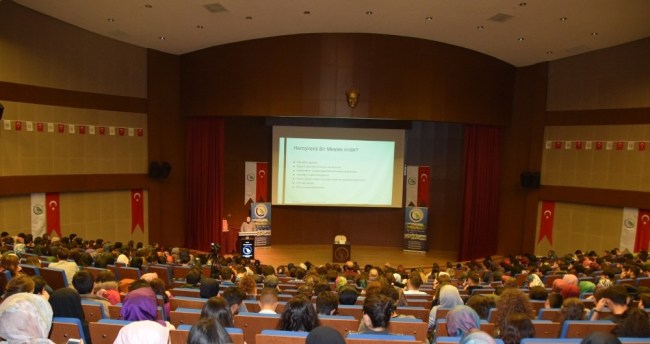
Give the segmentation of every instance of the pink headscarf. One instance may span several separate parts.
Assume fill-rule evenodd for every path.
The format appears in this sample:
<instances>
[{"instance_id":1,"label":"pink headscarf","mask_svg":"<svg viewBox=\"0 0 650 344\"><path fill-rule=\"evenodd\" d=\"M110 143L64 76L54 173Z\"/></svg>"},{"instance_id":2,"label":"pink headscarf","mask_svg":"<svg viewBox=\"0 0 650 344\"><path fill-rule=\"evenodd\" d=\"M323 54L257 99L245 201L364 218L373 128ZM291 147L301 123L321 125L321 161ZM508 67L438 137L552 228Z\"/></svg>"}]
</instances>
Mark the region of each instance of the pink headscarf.
<instances>
[{"instance_id":1,"label":"pink headscarf","mask_svg":"<svg viewBox=\"0 0 650 344\"><path fill-rule=\"evenodd\" d=\"M578 278L573 274L565 274L562 279L567 283L565 284L574 285L578 286Z\"/></svg>"}]
</instances>

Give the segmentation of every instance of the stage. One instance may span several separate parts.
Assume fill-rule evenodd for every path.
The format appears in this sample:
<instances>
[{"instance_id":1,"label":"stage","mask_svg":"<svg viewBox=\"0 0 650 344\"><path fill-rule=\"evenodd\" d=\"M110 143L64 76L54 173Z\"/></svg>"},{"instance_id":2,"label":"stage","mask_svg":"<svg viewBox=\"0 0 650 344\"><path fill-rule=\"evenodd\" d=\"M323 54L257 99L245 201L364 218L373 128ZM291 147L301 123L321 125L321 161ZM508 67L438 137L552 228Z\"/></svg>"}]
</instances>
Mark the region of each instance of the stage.
<instances>
[{"instance_id":1,"label":"stage","mask_svg":"<svg viewBox=\"0 0 650 344\"><path fill-rule=\"evenodd\" d=\"M407 268L415 268L419 267L427 269L431 269L432 264L436 262L442 266L448 261L456 262L457 258L457 252L453 251L446 251L432 250L428 252L418 252L404 251L400 248L392 247L381 247L352 245L351 250L351 260L356 262L362 267L367 264L378 266L383 266L387 263L396 268L400 264ZM292 263L297 264L303 262L308 261L316 265L321 265L332 261L332 245L274 245L269 247L255 247L255 259L260 260L262 264L269 264L275 267Z\"/></svg>"}]
</instances>

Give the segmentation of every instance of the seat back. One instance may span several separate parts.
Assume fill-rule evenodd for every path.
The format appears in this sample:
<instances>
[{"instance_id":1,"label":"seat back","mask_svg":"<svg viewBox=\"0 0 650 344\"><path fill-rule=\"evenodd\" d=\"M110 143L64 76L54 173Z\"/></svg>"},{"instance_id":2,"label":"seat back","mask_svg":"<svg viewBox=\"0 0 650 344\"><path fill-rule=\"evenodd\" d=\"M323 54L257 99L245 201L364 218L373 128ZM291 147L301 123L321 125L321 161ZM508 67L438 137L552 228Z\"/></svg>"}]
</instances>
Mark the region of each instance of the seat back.
<instances>
[{"instance_id":1,"label":"seat back","mask_svg":"<svg viewBox=\"0 0 650 344\"><path fill-rule=\"evenodd\" d=\"M2 270L4 271L0 272L0 295L5 293L6 286L12 278L12 277L9 271L7 270Z\"/></svg>"},{"instance_id":2,"label":"seat back","mask_svg":"<svg viewBox=\"0 0 650 344\"><path fill-rule=\"evenodd\" d=\"M359 320L361 319L363 314L363 310L361 305L339 305L338 308L338 314L341 315L353 316L355 319Z\"/></svg>"},{"instance_id":3,"label":"seat back","mask_svg":"<svg viewBox=\"0 0 650 344\"><path fill-rule=\"evenodd\" d=\"M170 338L171 344L183 344L187 343L187 340L191 326L187 325L182 325L178 328L170 331ZM231 328L227 327L226 330L231 338L233 344L244 344L244 338L243 331L238 328Z\"/></svg>"},{"instance_id":4,"label":"seat back","mask_svg":"<svg viewBox=\"0 0 650 344\"><path fill-rule=\"evenodd\" d=\"M269 315L253 313L240 313L234 316L234 322L236 327L243 329L244 333L244 339L247 344L256 344L256 339L255 335L266 329L277 329L281 315Z\"/></svg>"},{"instance_id":5,"label":"seat back","mask_svg":"<svg viewBox=\"0 0 650 344\"><path fill-rule=\"evenodd\" d=\"M192 325L197 322L200 318L201 310L199 309L187 308L178 308L175 310L170 312L170 322L176 327L183 325Z\"/></svg>"},{"instance_id":6,"label":"seat back","mask_svg":"<svg viewBox=\"0 0 650 344\"><path fill-rule=\"evenodd\" d=\"M532 323L535 330L535 337L540 338L558 338L561 330L562 324L558 322L553 322L549 320L533 320Z\"/></svg>"},{"instance_id":7,"label":"seat back","mask_svg":"<svg viewBox=\"0 0 650 344\"><path fill-rule=\"evenodd\" d=\"M562 329L560 334L560 338L583 338L596 331L611 332L616 326L616 324L610 321L606 320L568 320L563 323Z\"/></svg>"},{"instance_id":8,"label":"seat back","mask_svg":"<svg viewBox=\"0 0 650 344\"><path fill-rule=\"evenodd\" d=\"M40 269L40 273L42 277L46 280L49 286L54 290L62 288L68 287L68 281L64 271L65 270L54 268L45 267Z\"/></svg>"},{"instance_id":9,"label":"seat back","mask_svg":"<svg viewBox=\"0 0 650 344\"><path fill-rule=\"evenodd\" d=\"M159 278L160 278L165 282L165 286L167 290L171 289L172 285L171 280L171 271L170 266L164 265L149 265L148 271L151 272L149 273L155 272Z\"/></svg>"},{"instance_id":10,"label":"seat back","mask_svg":"<svg viewBox=\"0 0 650 344\"><path fill-rule=\"evenodd\" d=\"M174 310L177 308L189 308L200 309L204 306L207 301L207 299L188 297L177 296L179 297L174 297L169 299L170 305L170 310Z\"/></svg>"},{"instance_id":11,"label":"seat back","mask_svg":"<svg viewBox=\"0 0 650 344\"><path fill-rule=\"evenodd\" d=\"M358 320L351 316L341 316L343 315L329 316L319 315L320 324L323 326L327 326L333 328L339 332L344 338L348 333L357 331L359 326L359 320Z\"/></svg>"},{"instance_id":12,"label":"seat back","mask_svg":"<svg viewBox=\"0 0 650 344\"><path fill-rule=\"evenodd\" d=\"M416 340L424 342L427 336L428 327L428 323L423 322L419 319L401 318L394 318L389 322L388 331L390 333L405 335L409 335L414 336Z\"/></svg>"},{"instance_id":13,"label":"seat back","mask_svg":"<svg viewBox=\"0 0 650 344\"><path fill-rule=\"evenodd\" d=\"M309 332L282 331L276 330L263 330L262 332L256 335L256 344L304 344L307 336Z\"/></svg>"},{"instance_id":14,"label":"seat back","mask_svg":"<svg viewBox=\"0 0 650 344\"><path fill-rule=\"evenodd\" d=\"M85 342L87 341L84 334L81 322L78 318L62 317L53 317L52 322L52 327L50 332L49 339L56 343L66 343L70 339L81 339Z\"/></svg>"},{"instance_id":15,"label":"seat back","mask_svg":"<svg viewBox=\"0 0 650 344\"><path fill-rule=\"evenodd\" d=\"M196 298L200 298L200 289L194 288L173 288L169 290L172 295L177 296L191 297Z\"/></svg>"},{"instance_id":16,"label":"seat back","mask_svg":"<svg viewBox=\"0 0 650 344\"><path fill-rule=\"evenodd\" d=\"M117 272L118 270L118 275L120 280L125 279L131 279L136 280L140 279L140 278L142 274L140 270L140 269L132 267L118 266L116 266Z\"/></svg>"},{"instance_id":17,"label":"seat back","mask_svg":"<svg viewBox=\"0 0 650 344\"><path fill-rule=\"evenodd\" d=\"M40 276L40 268L36 266L27 264L20 264L22 272L30 276Z\"/></svg>"},{"instance_id":18,"label":"seat back","mask_svg":"<svg viewBox=\"0 0 650 344\"><path fill-rule=\"evenodd\" d=\"M130 321L120 320L106 319L102 319L96 322L90 322L89 325L90 336L92 340L93 344L112 344L115 340L121 328L126 325L130 323Z\"/></svg>"},{"instance_id":19,"label":"seat back","mask_svg":"<svg viewBox=\"0 0 650 344\"><path fill-rule=\"evenodd\" d=\"M85 266L81 268L83 271L87 271L91 273L93 275L93 279L96 281L98 277L101 272L107 270L107 269L95 267Z\"/></svg>"},{"instance_id":20,"label":"seat back","mask_svg":"<svg viewBox=\"0 0 650 344\"><path fill-rule=\"evenodd\" d=\"M538 320L549 320L553 322L560 322L562 315L561 309L557 308L543 308L538 311Z\"/></svg>"},{"instance_id":21,"label":"seat back","mask_svg":"<svg viewBox=\"0 0 650 344\"><path fill-rule=\"evenodd\" d=\"M449 336L449 334L447 328L446 319L439 319L436 323L436 337L440 336L441 337L445 337ZM485 320L481 320L480 325L480 330L487 333L491 334L494 332L494 328L495 324L494 323L490 323Z\"/></svg>"},{"instance_id":22,"label":"seat back","mask_svg":"<svg viewBox=\"0 0 650 344\"><path fill-rule=\"evenodd\" d=\"M383 342L385 341L392 344L422 344L418 341L412 336L392 335L370 334L365 334L351 333L345 338L346 344L377 344L378 341Z\"/></svg>"},{"instance_id":23,"label":"seat back","mask_svg":"<svg viewBox=\"0 0 650 344\"><path fill-rule=\"evenodd\" d=\"M99 302L90 300L82 299L81 302L84 313L85 319L88 322L96 322L102 319L108 319L108 314L105 314L103 305Z\"/></svg>"},{"instance_id":24,"label":"seat back","mask_svg":"<svg viewBox=\"0 0 650 344\"><path fill-rule=\"evenodd\" d=\"M415 316L416 318L428 323L430 310L423 307L397 307L396 311L398 314L409 315Z\"/></svg>"},{"instance_id":25,"label":"seat back","mask_svg":"<svg viewBox=\"0 0 650 344\"><path fill-rule=\"evenodd\" d=\"M189 266L172 266L172 271L173 279L176 280L184 280L186 276L192 268Z\"/></svg>"}]
</instances>

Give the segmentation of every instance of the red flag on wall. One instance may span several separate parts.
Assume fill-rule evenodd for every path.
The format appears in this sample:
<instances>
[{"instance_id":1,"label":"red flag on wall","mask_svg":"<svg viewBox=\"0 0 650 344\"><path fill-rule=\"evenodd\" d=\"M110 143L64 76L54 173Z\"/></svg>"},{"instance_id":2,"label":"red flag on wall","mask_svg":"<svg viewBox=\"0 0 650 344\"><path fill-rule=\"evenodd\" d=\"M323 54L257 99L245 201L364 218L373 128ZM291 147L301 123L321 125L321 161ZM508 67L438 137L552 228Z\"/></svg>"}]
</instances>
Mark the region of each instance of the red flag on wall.
<instances>
[{"instance_id":1,"label":"red flag on wall","mask_svg":"<svg viewBox=\"0 0 650 344\"><path fill-rule=\"evenodd\" d=\"M550 244L553 245L552 239L552 235L554 218L555 206L555 202L551 201L543 201L542 204L541 214L540 221L540 230L539 234L538 243L541 242L544 237L547 237Z\"/></svg>"},{"instance_id":2,"label":"red flag on wall","mask_svg":"<svg viewBox=\"0 0 650 344\"><path fill-rule=\"evenodd\" d=\"M418 184L417 205L415 206L422 207L429 207L429 190L430 180L429 182L430 176L430 166L418 166Z\"/></svg>"},{"instance_id":3,"label":"red flag on wall","mask_svg":"<svg viewBox=\"0 0 650 344\"><path fill-rule=\"evenodd\" d=\"M256 202L268 202L268 196L267 198L268 192L267 188L268 162L257 162L257 166L256 189Z\"/></svg>"},{"instance_id":4,"label":"red flag on wall","mask_svg":"<svg viewBox=\"0 0 650 344\"><path fill-rule=\"evenodd\" d=\"M142 232L144 233L144 208L143 189L131 189L131 200L132 220L132 224L131 233L133 233L135 229L139 226Z\"/></svg>"},{"instance_id":5,"label":"red flag on wall","mask_svg":"<svg viewBox=\"0 0 650 344\"><path fill-rule=\"evenodd\" d=\"M646 209L638 209L638 213L637 228L634 247L634 252L637 252L641 250L648 250L650 239L650 210Z\"/></svg>"},{"instance_id":6,"label":"red flag on wall","mask_svg":"<svg viewBox=\"0 0 650 344\"><path fill-rule=\"evenodd\" d=\"M62 236L61 232L60 217L60 197L59 193L46 193L46 228L48 235L55 231L60 238Z\"/></svg>"}]
</instances>

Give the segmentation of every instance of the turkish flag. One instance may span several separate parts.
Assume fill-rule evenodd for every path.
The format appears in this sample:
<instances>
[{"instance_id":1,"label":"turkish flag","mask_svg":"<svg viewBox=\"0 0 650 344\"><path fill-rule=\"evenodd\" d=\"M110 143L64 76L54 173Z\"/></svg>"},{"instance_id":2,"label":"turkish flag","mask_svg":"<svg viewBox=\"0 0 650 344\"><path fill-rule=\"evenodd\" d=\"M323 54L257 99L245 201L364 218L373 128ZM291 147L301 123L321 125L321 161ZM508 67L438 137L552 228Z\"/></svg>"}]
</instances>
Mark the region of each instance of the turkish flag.
<instances>
[{"instance_id":1,"label":"turkish flag","mask_svg":"<svg viewBox=\"0 0 650 344\"><path fill-rule=\"evenodd\" d=\"M637 228L634 247L634 252L637 252L641 250L648 250L650 239L650 210L646 209L639 209L638 212Z\"/></svg>"},{"instance_id":2,"label":"turkish flag","mask_svg":"<svg viewBox=\"0 0 650 344\"><path fill-rule=\"evenodd\" d=\"M44 130L44 123L40 122L39 121L36 125L38 133L39 132L43 132Z\"/></svg>"},{"instance_id":3,"label":"turkish flag","mask_svg":"<svg viewBox=\"0 0 650 344\"><path fill-rule=\"evenodd\" d=\"M639 142L638 149L639 147L639 151L645 151L646 147L646 142Z\"/></svg>"},{"instance_id":4,"label":"turkish flag","mask_svg":"<svg viewBox=\"0 0 650 344\"><path fill-rule=\"evenodd\" d=\"M131 189L131 202L132 220L132 224L131 233L133 233L135 229L139 226L142 232L144 233L144 209L143 202L144 204L143 193L143 189Z\"/></svg>"},{"instance_id":5,"label":"turkish flag","mask_svg":"<svg viewBox=\"0 0 650 344\"><path fill-rule=\"evenodd\" d=\"M617 142L616 143L616 150L623 150L624 146L624 142L620 141L619 141Z\"/></svg>"},{"instance_id":6,"label":"turkish flag","mask_svg":"<svg viewBox=\"0 0 650 344\"><path fill-rule=\"evenodd\" d=\"M15 121L15 130L17 131L21 131L22 129L22 122L20 121Z\"/></svg>"},{"instance_id":7,"label":"turkish flag","mask_svg":"<svg viewBox=\"0 0 650 344\"><path fill-rule=\"evenodd\" d=\"M256 202L268 202L268 182L267 178L268 174L268 162L257 162L257 167L256 190Z\"/></svg>"},{"instance_id":8,"label":"turkish flag","mask_svg":"<svg viewBox=\"0 0 650 344\"><path fill-rule=\"evenodd\" d=\"M562 141L555 141L554 144L555 149L561 149L562 147Z\"/></svg>"},{"instance_id":9,"label":"turkish flag","mask_svg":"<svg viewBox=\"0 0 650 344\"><path fill-rule=\"evenodd\" d=\"M99 128L98 130L100 135L105 135L106 131L106 127L102 127L104 126L100 127Z\"/></svg>"},{"instance_id":10,"label":"turkish flag","mask_svg":"<svg viewBox=\"0 0 650 344\"><path fill-rule=\"evenodd\" d=\"M58 129L59 134L60 133L64 133L65 131L65 125L63 124L59 124L57 125Z\"/></svg>"},{"instance_id":11,"label":"turkish flag","mask_svg":"<svg viewBox=\"0 0 650 344\"><path fill-rule=\"evenodd\" d=\"M86 132L86 126L84 125L80 125L79 128L79 133L81 134L85 134Z\"/></svg>"},{"instance_id":12,"label":"turkish flag","mask_svg":"<svg viewBox=\"0 0 650 344\"><path fill-rule=\"evenodd\" d=\"M144 128L138 128L137 131L137 135L138 137L142 137L144 132L143 129Z\"/></svg>"},{"instance_id":13,"label":"turkish flag","mask_svg":"<svg viewBox=\"0 0 650 344\"><path fill-rule=\"evenodd\" d=\"M50 234L53 232L57 233L60 238L62 236L61 232L60 217L60 197L59 193L46 193L46 219L47 233Z\"/></svg>"},{"instance_id":14,"label":"turkish flag","mask_svg":"<svg viewBox=\"0 0 650 344\"><path fill-rule=\"evenodd\" d=\"M418 166L418 180L417 203L417 207L429 207L429 200L430 170L430 166Z\"/></svg>"},{"instance_id":15,"label":"turkish flag","mask_svg":"<svg viewBox=\"0 0 650 344\"><path fill-rule=\"evenodd\" d=\"M575 146L577 150L581 150L583 147L583 142L581 141L576 141L575 144Z\"/></svg>"},{"instance_id":16,"label":"turkish flag","mask_svg":"<svg viewBox=\"0 0 650 344\"><path fill-rule=\"evenodd\" d=\"M541 214L540 221L540 229L539 234L538 243L541 242L544 237L547 237L550 244L553 245L552 239L552 235L554 219L555 206L555 202L551 201L543 201L542 204Z\"/></svg>"},{"instance_id":17,"label":"turkish flag","mask_svg":"<svg viewBox=\"0 0 650 344\"><path fill-rule=\"evenodd\" d=\"M603 143L602 141L598 141L597 143L596 141L596 150L602 150L603 148Z\"/></svg>"},{"instance_id":18,"label":"turkish flag","mask_svg":"<svg viewBox=\"0 0 650 344\"><path fill-rule=\"evenodd\" d=\"M119 129L118 127L118 132L119 136L124 136L125 134L125 128L121 127Z\"/></svg>"}]
</instances>

